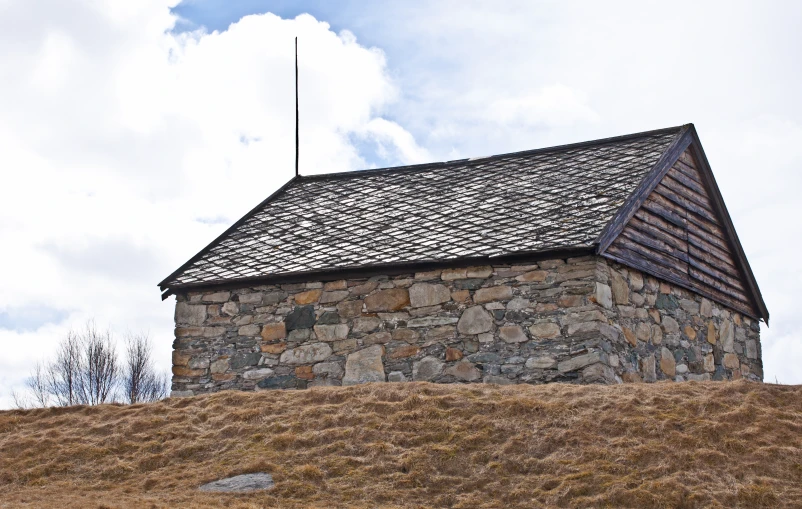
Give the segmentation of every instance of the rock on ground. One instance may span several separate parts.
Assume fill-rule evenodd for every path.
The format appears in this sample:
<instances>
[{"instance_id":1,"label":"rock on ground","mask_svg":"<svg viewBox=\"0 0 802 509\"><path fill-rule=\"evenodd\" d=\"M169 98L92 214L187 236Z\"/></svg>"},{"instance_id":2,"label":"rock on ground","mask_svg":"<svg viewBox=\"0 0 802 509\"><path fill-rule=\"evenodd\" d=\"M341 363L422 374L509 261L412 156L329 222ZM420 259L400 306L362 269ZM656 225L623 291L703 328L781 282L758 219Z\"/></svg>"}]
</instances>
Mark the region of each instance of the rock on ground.
<instances>
[{"instance_id":1,"label":"rock on ground","mask_svg":"<svg viewBox=\"0 0 802 509\"><path fill-rule=\"evenodd\" d=\"M211 482L203 485L198 488L202 491L221 492L245 492L270 489L275 485L271 475L266 473L252 473L227 478Z\"/></svg>"}]
</instances>

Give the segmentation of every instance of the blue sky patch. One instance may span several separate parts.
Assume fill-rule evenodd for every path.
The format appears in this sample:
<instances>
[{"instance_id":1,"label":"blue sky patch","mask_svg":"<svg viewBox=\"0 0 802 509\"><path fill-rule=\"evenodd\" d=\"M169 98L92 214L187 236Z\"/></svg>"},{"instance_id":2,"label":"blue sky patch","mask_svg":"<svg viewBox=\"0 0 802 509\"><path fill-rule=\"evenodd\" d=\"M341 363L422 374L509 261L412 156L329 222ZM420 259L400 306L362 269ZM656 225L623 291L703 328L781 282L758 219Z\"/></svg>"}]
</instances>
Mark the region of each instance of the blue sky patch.
<instances>
[{"instance_id":1,"label":"blue sky patch","mask_svg":"<svg viewBox=\"0 0 802 509\"><path fill-rule=\"evenodd\" d=\"M67 311L40 305L30 305L28 306L7 308L0 311L0 329L12 330L18 332L32 332L47 324L58 324L64 321L70 315Z\"/></svg>"}]
</instances>

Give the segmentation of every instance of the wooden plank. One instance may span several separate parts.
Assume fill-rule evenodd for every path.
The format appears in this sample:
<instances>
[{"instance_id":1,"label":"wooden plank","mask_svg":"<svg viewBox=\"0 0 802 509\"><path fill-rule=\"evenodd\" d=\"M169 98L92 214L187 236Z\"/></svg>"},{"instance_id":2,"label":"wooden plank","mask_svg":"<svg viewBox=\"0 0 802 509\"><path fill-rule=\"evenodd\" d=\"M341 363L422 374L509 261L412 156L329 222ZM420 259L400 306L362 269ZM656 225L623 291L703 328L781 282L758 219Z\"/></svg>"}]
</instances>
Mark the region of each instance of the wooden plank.
<instances>
[{"instance_id":1,"label":"wooden plank","mask_svg":"<svg viewBox=\"0 0 802 509\"><path fill-rule=\"evenodd\" d=\"M678 161L692 168L696 169L696 163L690 150L687 149L679 156Z\"/></svg>"},{"instance_id":2,"label":"wooden plank","mask_svg":"<svg viewBox=\"0 0 802 509\"><path fill-rule=\"evenodd\" d=\"M627 226L624 231L630 228L661 241L683 252L688 252L689 248L688 243L684 240L671 233L669 233L658 227L644 221L637 217L633 217Z\"/></svg>"},{"instance_id":3,"label":"wooden plank","mask_svg":"<svg viewBox=\"0 0 802 509\"><path fill-rule=\"evenodd\" d=\"M687 230L684 228L668 222L644 208L641 208L634 216L641 222L648 225L651 230L657 230L664 233L685 243L687 236Z\"/></svg>"},{"instance_id":4,"label":"wooden plank","mask_svg":"<svg viewBox=\"0 0 802 509\"><path fill-rule=\"evenodd\" d=\"M682 217L676 213L673 209L669 208L662 204L655 201L651 197L643 203L642 207L651 213L665 221L678 227L683 229L687 229L687 221Z\"/></svg>"},{"instance_id":5,"label":"wooden plank","mask_svg":"<svg viewBox=\"0 0 802 509\"><path fill-rule=\"evenodd\" d=\"M655 250L659 252L673 257L684 262L688 263L688 255L687 250L673 246L661 240L632 228L630 223L623 231L621 235L628 239L641 245Z\"/></svg>"},{"instance_id":6,"label":"wooden plank","mask_svg":"<svg viewBox=\"0 0 802 509\"><path fill-rule=\"evenodd\" d=\"M717 258L723 263L727 265L737 272L737 268L734 261L729 252L728 246L714 245L710 243L698 236L689 232L687 236L687 240L689 247L689 252L704 253Z\"/></svg>"},{"instance_id":7,"label":"wooden plank","mask_svg":"<svg viewBox=\"0 0 802 509\"><path fill-rule=\"evenodd\" d=\"M684 198L692 202L696 205L703 208L712 214L714 214L712 206L707 196L703 193L699 193L678 180L674 178L670 175L666 175L660 183Z\"/></svg>"},{"instance_id":8,"label":"wooden plank","mask_svg":"<svg viewBox=\"0 0 802 509\"><path fill-rule=\"evenodd\" d=\"M704 184L697 170L693 165L689 165L685 163L681 160L679 160L672 166L677 169L677 170L691 179L696 181L701 184Z\"/></svg>"},{"instance_id":9,"label":"wooden plank","mask_svg":"<svg viewBox=\"0 0 802 509\"><path fill-rule=\"evenodd\" d=\"M717 257L709 252L698 248L695 246L689 243L689 255L694 257L716 268L733 277L740 278L740 272L730 263Z\"/></svg>"},{"instance_id":10,"label":"wooden plank","mask_svg":"<svg viewBox=\"0 0 802 509\"><path fill-rule=\"evenodd\" d=\"M688 263L692 267L725 284L729 287L742 293L744 293L744 288L738 277L733 277L718 269L714 266L710 265L699 259L694 257L689 257Z\"/></svg>"},{"instance_id":11,"label":"wooden plank","mask_svg":"<svg viewBox=\"0 0 802 509\"><path fill-rule=\"evenodd\" d=\"M734 299L744 302L747 301L747 297L741 292L730 287L724 283L693 267L689 267L689 274L691 279L696 280L701 283L727 295Z\"/></svg>"},{"instance_id":12,"label":"wooden plank","mask_svg":"<svg viewBox=\"0 0 802 509\"><path fill-rule=\"evenodd\" d=\"M704 196L709 199L708 194L702 183L689 177L674 167L672 167L667 174L669 176L673 179L681 183L698 194Z\"/></svg>"},{"instance_id":13,"label":"wooden plank","mask_svg":"<svg viewBox=\"0 0 802 509\"><path fill-rule=\"evenodd\" d=\"M717 223L717 219L712 211L708 210L670 189L661 182L656 188L655 192L664 198L674 203L676 206L685 210L686 214L691 213L695 214L713 223Z\"/></svg>"},{"instance_id":14,"label":"wooden plank","mask_svg":"<svg viewBox=\"0 0 802 509\"><path fill-rule=\"evenodd\" d=\"M665 269L676 275L676 277L688 279L688 263L670 256L654 251L647 246L643 246L624 237L619 237L611 246L615 245L621 248L624 248L638 254L650 264L661 265Z\"/></svg>"}]
</instances>

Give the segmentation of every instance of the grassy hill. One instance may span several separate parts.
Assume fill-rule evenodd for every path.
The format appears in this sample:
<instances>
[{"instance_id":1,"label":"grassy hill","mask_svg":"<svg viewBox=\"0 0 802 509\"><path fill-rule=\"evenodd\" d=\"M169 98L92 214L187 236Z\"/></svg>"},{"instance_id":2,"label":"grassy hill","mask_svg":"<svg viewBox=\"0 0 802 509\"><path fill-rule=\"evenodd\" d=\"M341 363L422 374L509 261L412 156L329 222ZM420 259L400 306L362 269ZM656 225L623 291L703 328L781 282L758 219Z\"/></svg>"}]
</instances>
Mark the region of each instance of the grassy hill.
<instances>
[{"instance_id":1,"label":"grassy hill","mask_svg":"<svg viewBox=\"0 0 802 509\"><path fill-rule=\"evenodd\" d=\"M493 508L550 506L574 507L802 507L802 386L694 382L612 386L519 386L403 384L374 384L354 387L248 393L229 392L144 405L59 408L0 412L0 507L324 507L418 507ZM226 476L261 471L272 473L277 485L272 491L253 494L210 494L196 491L199 484Z\"/></svg>"}]
</instances>

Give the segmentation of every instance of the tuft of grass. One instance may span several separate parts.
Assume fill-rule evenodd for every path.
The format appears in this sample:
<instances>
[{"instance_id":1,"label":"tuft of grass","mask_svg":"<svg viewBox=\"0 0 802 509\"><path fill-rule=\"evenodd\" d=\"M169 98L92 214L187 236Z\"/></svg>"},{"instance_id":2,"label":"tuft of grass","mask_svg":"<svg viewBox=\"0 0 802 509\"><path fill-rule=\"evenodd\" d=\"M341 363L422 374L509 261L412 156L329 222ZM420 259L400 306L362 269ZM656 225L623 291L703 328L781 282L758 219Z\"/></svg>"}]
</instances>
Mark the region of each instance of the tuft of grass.
<instances>
[{"instance_id":1,"label":"tuft of grass","mask_svg":"<svg viewBox=\"0 0 802 509\"><path fill-rule=\"evenodd\" d=\"M741 382L669 383L610 386L542 385L538 386L446 385L415 383L313 388L305 391L229 392L129 406L112 405L0 412L0 507L82 508L205 507L503 508L526 507L798 507L802 496L802 387ZM196 491L199 485L223 477L261 471L271 472L276 483L274 490L249 494L214 494Z\"/></svg>"}]
</instances>

